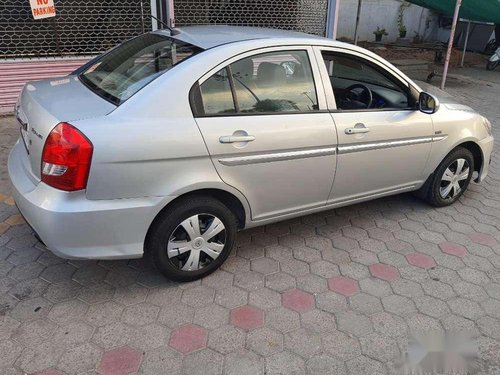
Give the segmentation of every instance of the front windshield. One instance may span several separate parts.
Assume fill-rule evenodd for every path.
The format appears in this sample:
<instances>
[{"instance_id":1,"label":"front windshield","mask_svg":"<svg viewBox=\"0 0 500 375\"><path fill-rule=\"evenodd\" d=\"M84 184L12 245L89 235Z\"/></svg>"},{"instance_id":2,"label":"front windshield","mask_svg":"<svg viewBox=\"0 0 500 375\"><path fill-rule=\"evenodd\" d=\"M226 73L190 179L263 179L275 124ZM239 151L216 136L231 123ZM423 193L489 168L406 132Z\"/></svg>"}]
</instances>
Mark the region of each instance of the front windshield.
<instances>
[{"instance_id":1,"label":"front windshield","mask_svg":"<svg viewBox=\"0 0 500 375\"><path fill-rule=\"evenodd\" d=\"M201 48L158 34L148 33L124 43L111 51L98 60L79 75L82 82L99 95L118 105L129 98L153 80L183 60L201 51Z\"/></svg>"}]
</instances>

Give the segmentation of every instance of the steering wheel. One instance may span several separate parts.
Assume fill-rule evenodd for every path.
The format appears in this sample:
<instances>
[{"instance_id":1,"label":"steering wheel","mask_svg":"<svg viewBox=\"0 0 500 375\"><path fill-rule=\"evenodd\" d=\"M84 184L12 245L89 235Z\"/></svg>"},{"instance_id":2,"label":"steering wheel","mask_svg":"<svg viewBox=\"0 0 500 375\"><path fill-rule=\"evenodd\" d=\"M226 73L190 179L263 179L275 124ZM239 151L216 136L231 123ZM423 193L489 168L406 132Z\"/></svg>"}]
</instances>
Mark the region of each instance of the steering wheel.
<instances>
[{"instance_id":1,"label":"steering wheel","mask_svg":"<svg viewBox=\"0 0 500 375\"><path fill-rule=\"evenodd\" d=\"M345 98L346 103L345 104L349 107L354 107L351 109L355 109L360 107L360 103L365 104L367 109L371 108L373 100L373 95L371 90L367 86L363 84L358 83L350 86L345 89L346 93Z\"/></svg>"}]
</instances>

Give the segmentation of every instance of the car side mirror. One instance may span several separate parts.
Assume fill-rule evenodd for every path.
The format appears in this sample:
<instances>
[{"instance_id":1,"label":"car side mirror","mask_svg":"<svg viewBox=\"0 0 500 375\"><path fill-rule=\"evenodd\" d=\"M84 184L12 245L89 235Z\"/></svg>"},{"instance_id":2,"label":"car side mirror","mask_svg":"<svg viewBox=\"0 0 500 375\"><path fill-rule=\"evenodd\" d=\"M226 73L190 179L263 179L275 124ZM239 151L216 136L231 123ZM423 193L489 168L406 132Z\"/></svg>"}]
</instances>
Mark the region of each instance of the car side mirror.
<instances>
[{"instance_id":1,"label":"car side mirror","mask_svg":"<svg viewBox=\"0 0 500 375\"><path fill-rule=\"evenodd\" d=\"M420 111L427 114L433 114L438 111L440 104L438 99L434 96L430 94L425 92L421 92L419 98L418 106Z\"/></svg>"}]
</instances>

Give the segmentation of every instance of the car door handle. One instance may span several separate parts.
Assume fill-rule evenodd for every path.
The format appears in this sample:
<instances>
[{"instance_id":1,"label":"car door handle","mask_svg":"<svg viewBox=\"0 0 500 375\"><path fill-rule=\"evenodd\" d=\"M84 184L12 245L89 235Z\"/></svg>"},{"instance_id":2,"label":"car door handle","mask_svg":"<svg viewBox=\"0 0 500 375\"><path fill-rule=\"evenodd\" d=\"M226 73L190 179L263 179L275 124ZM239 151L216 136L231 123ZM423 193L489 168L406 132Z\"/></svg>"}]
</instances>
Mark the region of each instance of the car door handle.
<instances>
[{"instance_id":1,"label":"car door handle","mask_svg":"<svg viewBox=\"0 0 500 375\"><path fill-rule=\"evenodd\" d=\"M370 132L370 129L365 126L364 124L360 123L359 123L354 126L355 127L347 128L345 130L345 134L349 135L352 134L362 134Z\"/></svg>"},{"instance_id":2,"label":"car door handle","mask_svg":"<svg viewBox=\"0 0 500 375\"><path fill-rule=\"evenodd\" d=\"M249 135L243 136L237 136L234 135L230 136L223 136L219 138L219 142L224 144L229 143L230 143L250 142L255 140L255 136Z\"/></svg>"}]
</instances>

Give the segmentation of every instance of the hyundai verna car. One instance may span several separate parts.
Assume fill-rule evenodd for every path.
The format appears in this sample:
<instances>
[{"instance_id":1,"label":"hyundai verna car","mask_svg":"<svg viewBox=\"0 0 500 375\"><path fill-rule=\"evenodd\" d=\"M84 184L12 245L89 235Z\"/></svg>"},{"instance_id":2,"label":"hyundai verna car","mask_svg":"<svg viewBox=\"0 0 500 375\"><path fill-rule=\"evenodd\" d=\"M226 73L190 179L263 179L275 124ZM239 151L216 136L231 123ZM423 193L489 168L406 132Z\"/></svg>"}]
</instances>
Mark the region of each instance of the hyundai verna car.
<instances>
[{"instance_id":1,"label":"hyundai verna car","mask_svg":"<svg viewBox=\"0 0 500 375\"><path fill-rule=\"evenodd\" d=\"M473 178L478 183L487 176L493 145L491 123L469 107L440 99L427 93L390 63L362 48L304 34L266 29L217 26L200 26L150 32L123 43L68 76L26 84L15 109L22 135L10 153L8 168L19 210L47 248L61 257L95 259L150 258L168 278L181 281L194 280L216 270L229 255L239 230L402 192L414 191L434 206L446 206L458 200Z\"/></svg>"}]
</instances>

